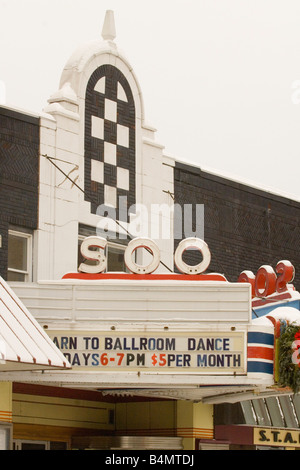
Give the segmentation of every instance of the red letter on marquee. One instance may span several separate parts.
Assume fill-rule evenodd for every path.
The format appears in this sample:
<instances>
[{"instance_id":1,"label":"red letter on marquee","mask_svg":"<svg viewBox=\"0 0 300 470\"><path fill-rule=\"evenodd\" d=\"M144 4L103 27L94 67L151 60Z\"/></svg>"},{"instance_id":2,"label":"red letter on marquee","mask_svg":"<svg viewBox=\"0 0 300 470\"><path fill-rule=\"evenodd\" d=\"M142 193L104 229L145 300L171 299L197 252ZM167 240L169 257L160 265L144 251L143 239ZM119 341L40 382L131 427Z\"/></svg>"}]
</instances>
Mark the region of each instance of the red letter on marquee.
<instances>
[{"instance_id":1,"label":"red letter on marquee","mask_svg":"<svg viewBox=\"0 0 300 470\"><path fill-rule=\"evenodd\" d=\"M270 295L274 293L276 288L276 282L277 278L275 272L271 266L261 266L257 272L256 277L255 288L255 292L256 296L261 298Z\"/></svg>"},{"instance_id":2,"label":"red letter on marquee","mask_svg":"<svg viewBox=\"0 0 300 470\"><path fill-rule=\"evenodd\" d=\"M276 282L276 291L280 293L286 291L287 289L287 285L288 283L293 281L295 273L295 269L293 265L288 261L286 260L282 260L277 263L276 267L276 271L279 275Z\"/></svg>"},{"instance_id":3,"label":"red letter on marquee","mask_svg":"<svg viewBox=\"0 0 300 470\"><path fill-rule=\"evenodd\" d=\"M244 271L239 275L238 282L243 282L252 284L251 285L251 290L252 298L255 297L255 276L252 271Z\"/></svg>"}]
</instances>

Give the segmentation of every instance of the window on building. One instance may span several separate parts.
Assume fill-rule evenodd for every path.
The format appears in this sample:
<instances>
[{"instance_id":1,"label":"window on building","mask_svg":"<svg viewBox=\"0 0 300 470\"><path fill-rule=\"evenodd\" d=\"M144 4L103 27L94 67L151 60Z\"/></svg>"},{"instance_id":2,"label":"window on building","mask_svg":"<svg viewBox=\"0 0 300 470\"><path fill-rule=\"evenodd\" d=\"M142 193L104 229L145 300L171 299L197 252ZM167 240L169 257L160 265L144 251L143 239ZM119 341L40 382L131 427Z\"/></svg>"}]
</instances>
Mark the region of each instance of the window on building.
<instances>
[{"instance_id":1,"label":"window on building","mask_svg":"<svg viewBox=\"0 0 300 470\"><path fill-rule=\"evenodd\" d=\"M13 450L47 450L67 450L67 443L65 442L40 441L23 440L14 440L13 443Z\"/></svg>"},{"instance_id":2,"label":"window on building","mask_svg":"<svg viewBox=\"0 0 300 470\"><path fill-rule=\"evenodd\" d=\"M8 424L0 424L0 451L7 450L11 450L12 434L12 425Z\"/></svg>"},{"instance_id":3,"label":"window on building","mask_svg":"<svg viewBox=\"0 0 300 470\"><path fill-rule=\"evenodd\" d=\"M124 259L125 246L123 246L113 243L109 243L107 247L107 254L106 252L107 260L107 271L110 272L127 272L127 269L125 264Z\"/></svg>"},{"instance_id":4,"label":"window on building","mask_svg":"<svg viewBox=\"0 0 300 470\"><path fill-rule=\"evenodd\" d=\"M28 233L13 230L9 230L8 247L8 281L26 282L30 282L32 279L32 235Z\"/></svg>"}]
</instances>

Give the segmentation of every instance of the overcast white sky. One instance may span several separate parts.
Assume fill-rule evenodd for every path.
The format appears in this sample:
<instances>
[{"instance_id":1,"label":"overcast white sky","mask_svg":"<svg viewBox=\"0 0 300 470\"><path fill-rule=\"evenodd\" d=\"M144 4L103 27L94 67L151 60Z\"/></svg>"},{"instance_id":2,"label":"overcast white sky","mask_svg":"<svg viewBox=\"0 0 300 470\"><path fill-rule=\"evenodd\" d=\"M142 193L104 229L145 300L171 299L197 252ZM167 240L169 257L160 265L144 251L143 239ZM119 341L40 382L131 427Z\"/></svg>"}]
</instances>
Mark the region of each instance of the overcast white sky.
<instances>
[{"instance_id":1,"label":"overcast white sky","mask_svg":"<svg viewBox=\"0 0 300 470\"><path fill-rule=\"evenodd\" d=\"M165 152L183 161L193 162L204 169L209 168L233 178L242 179L260 187L267 187L280 194L285 193L300 201L300 0L36 0L0 0L0 78L6 86L6 105L40 113L45 106L50 95L57 90L64 65L75 49L81 44L100 37L106 9L114 9L117 34L116 43L124 52L134 69L143 93L147 122L158 130L156 140L165 146Z\"/></svg>"}]
</instances>

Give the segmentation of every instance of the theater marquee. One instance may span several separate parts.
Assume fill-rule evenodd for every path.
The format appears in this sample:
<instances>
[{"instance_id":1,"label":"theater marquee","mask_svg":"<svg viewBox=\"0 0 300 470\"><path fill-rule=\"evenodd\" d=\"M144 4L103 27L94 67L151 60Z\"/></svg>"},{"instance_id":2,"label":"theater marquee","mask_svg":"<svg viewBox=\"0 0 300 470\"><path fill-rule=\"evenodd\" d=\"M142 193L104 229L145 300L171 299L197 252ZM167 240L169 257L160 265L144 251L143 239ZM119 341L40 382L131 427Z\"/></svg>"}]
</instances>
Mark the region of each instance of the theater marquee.
<instances>
[{"instance_id":1,"label":"theater marquee","mask_svg":"<svg viewBox=\"0 0 300 470\"><path fill-rule=\"evenodd\" d=\"M72 370L54 375L49 373L38 376L39 383L59 382L64 386L77 385L96 390L113 388L148 389L163 389L164 396L174 397L183 386L189 389L193 398L225 393L238 391L237 387L270 386L274 384L273 358L274 348L274 325L251 325L251 284L244 280L232 284L220 273L202 272L207 268L210 259L209 248L203 241L195 239L184 239L174 261L180 273L154 272L152 262L159 263L159 251L149 239L137 239L126 248L125 257L133 260L126 273L105 272L105 240L94 237L86 240L87 252L82 253L87 260L78 272L67 273L59 281L41 281L32 286L16 286L54 343L69 361ZM203 259L196 267L183 264L183 252L191 248L200 250ZM133 254L137 247L146 247L153 256L140 259L141 265L136 264ZM87 272L92 266L95 272Z\"/></svg>"},{"instance_id":2,"label":"theater marquee","mask_svg":"<svg viewBox=\"0 0 300 470\"><path fill-rule=\"evenodd\" d=\"M82 368L102 371L107 370L124 371L124 369L137 370L147 370L153 372L196 372L202 374L240 375L246 373L246 357L245 350L246 346L245 333L236 331L224 332L206 332L196 333L175 333L163 334L150 332L134 333L119 333L113 332L97 334L89 332L82 332L70 335L66 333L49 332L50 336L56 345L70 362L73 368Z\"/></svg>"}]
</instances>

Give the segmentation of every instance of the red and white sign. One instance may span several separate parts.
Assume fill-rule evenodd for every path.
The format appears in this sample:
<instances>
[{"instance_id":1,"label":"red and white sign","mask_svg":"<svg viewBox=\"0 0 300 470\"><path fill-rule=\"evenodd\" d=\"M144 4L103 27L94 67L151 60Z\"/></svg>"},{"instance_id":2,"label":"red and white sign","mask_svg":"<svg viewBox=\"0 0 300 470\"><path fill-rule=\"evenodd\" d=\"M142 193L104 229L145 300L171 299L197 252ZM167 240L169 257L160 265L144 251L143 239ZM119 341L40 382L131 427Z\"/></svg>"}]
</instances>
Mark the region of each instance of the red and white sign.
<instances>
[{"instance_id":1,"label":"red and white sign","mask_svg":"<svg viewBox=\"0 0 300 470\"><path fill-rule=\"evenodd\" d=\"M153 274L158 268L161 262L160 250L157 244L151 239L138 237L130 241L124 252L124 261L131 274L125 273L105 273L107 266L107 260L105 254L105 249L108 243L106 239L98 236L86 237L81 246L81 253L85 260L92 260L94 264L81 263L78 273L67 273L62 279L102 280L106 279L157 280L175 280L220 281L227 282L226 278L221 274L216 273L210 274L202 274L209 267L211 260L211 254L208 245L202 240L198 238L188 238L181 241L175 251L174 262L181 274ZM238 279L239 283L250 283L253 302L256 306L265 305L266 299L272 296L272 301L280 301L291 297L289 290L294 287L290 284L293 280L295 275L295 268L289 260L282 260L277 263L275 270L270 265L262 265L255 274L251 271L243 270ZM196 265L190 265L183 261L185 250L197 249L202 254L202 261ZM138 265L132 255L140 248L145 248L152 256L151 261L144 265Z\"/></svg>"},{"instance_id":2,"label":"red and white sign","mask_svg":"<svg viewBox=\"0 0 300 470\"><path fill-rule=\"evenodd\" d=\"M107 278L112 279L134 279L132 278L145 279L145 275L148 279L157 280L169 278L180 280L202 280L221 281L226 282L226 278L220 274L202 274L209 267L211 260L211 254L208 245L201 239L192 237L182 240L177 247L174 257L175 264L177 268L182 274L169 274L165 275L155 274L151 274L158 269L161 262L160 250L157 244L152 240L148 238L136 238L131 241L125 249L124 260L127 268L133 274L119 273L109 273L104 274L107 268L107 260L105 256L104 251L108 243L106 239L96 236L86 237L81 246L81 254L87 260L94 261L93 266L84 262L79 267L79 272L66 274L62 279L103 279ZM189 265L183 261L183 256L186 250L195 249L201 252L202 257L202 261L196 265ZM146 265L139 265L133 259L134 252L140 248L145 248L152 256L151 261Z\"/></svg>"},{"instance_id":3,"label":"red and white sign","mask_svg":"<svg viewBox=\"0 0 300 470\"><path fill-rule=\"evenodd\" d=\"M294 287L290 284L293 280L295 275L295 269L291 262L287 260L282 260L277 263L275 270L269 265L264 265L259 268L255 276L252 271L243 271L238 278L238 282L245 282L251 284L252 299L258 299L252 303L256 306L265 305L265 303L261 301L272 296L272 301L279 301L291 298L291 294L289 293L289 289Z\"/></svg>"}]
</instances>

